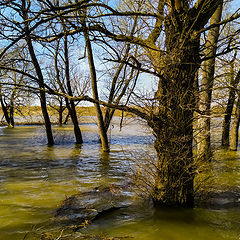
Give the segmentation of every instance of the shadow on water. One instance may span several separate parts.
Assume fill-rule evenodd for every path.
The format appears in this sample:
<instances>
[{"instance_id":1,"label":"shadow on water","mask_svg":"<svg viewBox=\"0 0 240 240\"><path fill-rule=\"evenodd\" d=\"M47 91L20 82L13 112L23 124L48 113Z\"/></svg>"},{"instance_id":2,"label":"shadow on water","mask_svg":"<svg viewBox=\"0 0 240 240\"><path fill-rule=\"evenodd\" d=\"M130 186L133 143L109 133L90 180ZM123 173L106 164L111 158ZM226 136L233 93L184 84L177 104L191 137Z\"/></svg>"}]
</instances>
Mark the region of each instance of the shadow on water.
<instances>
[{"instance_id":1,"label":"shadow on water","mask_svg":"<svg viewBox=\"0 0 240 240\"><path fill-rule=\"evenodd\" d=\"M153 155L152 137L143 132L141 126L131 125L119 132L115 127L111 134L111 153L102 153L99 145L96 124L89 125L86 124L82 126L84 145L75 145L72 126L60 128L54 126L54 133L56 145L51 147L47 146L44 129L40 126L21 126L14 129L0 128L0 239L6 239L10 240L21 239L35 225L38 229L42 226L46 229L50 230L56 227L51 219L59 206L64 199L80 192L85 192L97 187L112 184L128 185L131 177L135 159L141 159L148 156L148 151ZM236 152L232 153L222 150L218 150L215 155L215 160L212 167L212 172L214 179L207 193L200 194L203 200L193 209L166 209L154 210L150 202L138 199L135 192L126 190L126 193L134 204L130 207L118 210L94 221L92 225L81 231L87 234L103 234L109 236L131 236L135 239L150 240L220 239L240 239L240 210L239 206L240 194L240 154Z\"/></svg>"}]
</instances>

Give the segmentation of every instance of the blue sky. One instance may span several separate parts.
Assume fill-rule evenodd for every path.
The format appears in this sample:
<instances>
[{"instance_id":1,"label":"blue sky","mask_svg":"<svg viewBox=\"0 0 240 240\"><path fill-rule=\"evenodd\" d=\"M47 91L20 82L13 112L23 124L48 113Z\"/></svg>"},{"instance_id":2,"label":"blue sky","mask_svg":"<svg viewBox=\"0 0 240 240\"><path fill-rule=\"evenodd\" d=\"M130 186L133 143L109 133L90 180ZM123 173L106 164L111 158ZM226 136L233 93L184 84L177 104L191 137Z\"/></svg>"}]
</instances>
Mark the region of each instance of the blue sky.
<instances>
[{"instance_id":1,"label":"blue sky","mask_svg":"<svg viewBox=\"0 0 240 240\"><path fill-rule=\"evenodd\" d=\"M233 0L232 4L233 8L237 8L236 9L240 8L240 0Z\"/></svg>"},{"instance_id":2,"label":"blue sky","mask_svg":"<svg viewBox=\"0 0 240 240\"><path fill-rule=\"evenodd\" d=\"M152 87L152 86L154 83L153 79L146 74L142 74L142 75L140 78L140 84L141 88L149 89L149 91ZM232 13L236 11L236 10L240 8L240 0L233 0L230 5L230 6L227 10L227 11ZM78 61L76 58L76 62L77 60L81 66L81 69L84 71L88 72L88 63L87 59L82 59L84 60ZM103 67L104 69L104 65L100 64L99 60L97 58L95 59L96 63L96 68L97 66L98 70L102 70ZM80 53L83 54L84 48L85 47L79 48L78 46L78 51L74 51L79 55ZM113 8L118 1L116 0L113 0L109 1L112 5ZM98 73L98 77L100 75L102 75ZM99 87L102 89L103 89L103 87Z\"/></svg>"}]
</instances>

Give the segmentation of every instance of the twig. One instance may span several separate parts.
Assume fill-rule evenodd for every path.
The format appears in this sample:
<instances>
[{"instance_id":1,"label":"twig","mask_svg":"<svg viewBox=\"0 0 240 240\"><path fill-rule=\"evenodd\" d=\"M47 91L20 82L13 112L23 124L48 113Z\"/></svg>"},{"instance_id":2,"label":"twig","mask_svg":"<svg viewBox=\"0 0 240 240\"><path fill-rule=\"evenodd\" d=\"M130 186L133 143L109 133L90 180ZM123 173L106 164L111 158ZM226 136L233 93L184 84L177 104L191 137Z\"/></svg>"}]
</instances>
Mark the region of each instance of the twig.
<instances>
[{"instance_id":1,"label":"twig","mask_svg":"<svg viewBox=\"0 0 240 240\"><path fill-rule=\"evenodd\" d=\"M64 230L62 228L60 235L55 239L58 240L62 237L62 235Z\"/></svg>"}]
</instances>

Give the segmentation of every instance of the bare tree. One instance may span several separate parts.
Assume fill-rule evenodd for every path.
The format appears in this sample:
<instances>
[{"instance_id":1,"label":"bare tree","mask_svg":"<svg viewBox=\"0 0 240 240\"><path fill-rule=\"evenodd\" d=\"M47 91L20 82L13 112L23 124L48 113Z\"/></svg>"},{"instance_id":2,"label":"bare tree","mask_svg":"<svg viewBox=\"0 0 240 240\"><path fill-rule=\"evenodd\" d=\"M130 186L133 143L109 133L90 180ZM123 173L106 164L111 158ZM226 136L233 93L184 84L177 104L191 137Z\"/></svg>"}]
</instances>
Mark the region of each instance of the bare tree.
<instances>
[{"instance_id":1,"label":"bare tree","mask_svg":"<svg viewBox=\"0 0 240 240\"><path fill-rule=\"evenodd\" d=\"M64 93L55 93L64 96L71 100L87 100L93 102L98 110L99 127L104 130L103 118L101 114L100 104L133 113L144 119L150 127L155 137L155 142L154 146L157 153L156 170L156 176L152 193L155 205L180 206L192 207L194 203L194 178L197 173L193 153L193 131L194 113L196 106L194 86L196 82L196 75L203 60L214 59L216 54L205 54L206 58L201 58L201 43L200 38L202 33L213 31L215 36L216 30L219 26L240 17L238 13L228 19L219 22L214 21L207 25L210 19L222 3L222 0L209 0L187 1L183 0L163 1L144 1L140 3L147 7L143 12L113 9L105 3L98 1L78 1L60 6L51 5L51 1L47 1L48 7L37 16L43 16L44 21L48 21L47 15L56 19L56 9L62 9L60 14L66 21L69 28L66 32L57 31L51 36L39 36L38 41L53 41L68 35L83 33L87 50L92 83L93 97L84 96L74 97ZM127 42L140 46L147 58L147 64L135 65L131 62L127 63L142 72L153 75L157 78L158 84L150 101L150 106L135 107L129 105L104 102L99 99L98 93L96 72L91 39L90 32L97 33L107 39L111 39L117 42ZM111 23L107 17L120 19L125 19L130 16L140 16L136 24L143 24L142 34L130 34L131 31L121 31ZM25 38L28 39L33 31L27 28L29 19L25 15ZM83 12L81 23L74 21L74 17L70 13L75 12ZM109 151L108 143L102 141L104 151ZM104 9L100 14L96 11L96 7ZM139 57L136 62L144 63L143 59ZM208 62L207 66L211 67L211 72L214 64ZM40 73L36 66L38 78L42 79ZM107 140L106 136L102 136L101 140ZM209 105L208 98L205 103ZM231 47L226 51L232 51ZM31 51L30 41L28 44ZM91 12L86 10L91 8ZM204 110L208 114L208 109Z\"/></svg>"},{"instance_id":2,"label":"bare tree","mask_svg":"<svg viewBox=\"0 0 240 240\"><path fill-rule=\"evenodd\" d=\"M205 61L204 60L202 73L201 78L201 86L199 98L199 110L204 114L199 117L198 124L198 132L197 136L198 146L198 155L204 159L209 160L211 156L210 126L211 116L210 109L211 111L212 93L213 85L215 70L215 59L217 48L219 33L219 25L218 27L213 28L208 31L208 35L205 46L205 57L209 59ZM215 12L211 18L210 24L215 24L221 21L222 12L223 6L223 1L220 1L218 7Z\"/></svg>"},{"instance_id":3,"label":"bare tree","mask_svg":"<svg viewBox=\"0 0 240 240\"><path fill-rule=\"evenodd\" d=\"M100 136L102 147L102 151L104 152L108 152L109 150L109 145L108 141L107 132L105 129L103 117L100 105L98 102L99 100L97 82L97 75L94 60L92 48L89 36L88 29L86 25L86 20L87 19L83 18L82 23L84 31L84 37L87 51L88 57L89 66L91 78L91 84L92 88L93 98L96 102L94 104L96 109L96 113L98 122Z\"/></svg>"},{"instance_id":4,"label":"bare tree","mask_svg":"<svg viewBox=\"0 0 240 240\"><path fill-rule=\"evenodd\" d=\"M45 87L44 79L42 71L35 53L34 47L33 46L31 37L29 29L29 21L28 10L30 7L31 2L27 2L24 0L22 0L21 5L20 12L19 14L21 15L24 22L24 26L25 38L28 48L30 56L36 72L38 79L38 84L40 89L44 89ZM51 124L49 116L47 109L46 99L46 95L44 90L40 90L40 100L42 112L44 119L45 127L49 146L54 144L54 139L52 133Z\"/></svg>"}]
</instances>

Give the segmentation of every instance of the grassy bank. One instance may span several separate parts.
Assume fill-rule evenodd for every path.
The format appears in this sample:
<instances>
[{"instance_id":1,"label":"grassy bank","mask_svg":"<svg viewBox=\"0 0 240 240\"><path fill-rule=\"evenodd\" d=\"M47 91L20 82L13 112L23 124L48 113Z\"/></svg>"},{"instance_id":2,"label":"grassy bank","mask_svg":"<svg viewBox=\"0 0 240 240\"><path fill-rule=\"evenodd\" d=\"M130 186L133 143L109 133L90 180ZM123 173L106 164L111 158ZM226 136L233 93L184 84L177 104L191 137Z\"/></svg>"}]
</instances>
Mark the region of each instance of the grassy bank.
<instances>
[{"instance_id":1,"label":"grassy bank","mask_svg":"<svg viewBox=\"0 0 240 240\"><path fill-rule=\"evenodd\" d=\"M43 123L43 119L42 115L41 108L40 106L21 106L23 107L18 107L14 114L15 118L15 124L18 125L42 125ZM76 108L77 114L79 118L80 123L85 122L91 118L86 118L86 116L91 117L92 117L96 116L95 109L93 106L83 107L77 106ZM52 107L48 107L48 110L49 114L52 124L58 124L58 111ZM114 116L121 117L122 117L123 114L125 117L132 117L134 116L126 113L122 113L122 111L118 110L116 110ZM1 106L0 108L0 114L1 120L0 125L4 126L7 125L5 120L3 116L3 112ZM63 121L64 121L68 113L67 109L65 109L63 113ZM103 113L105 112L105 108L102 108ZM69 122L71 122L70 120L69 118Z\"/></svg>"}]
</instances>

